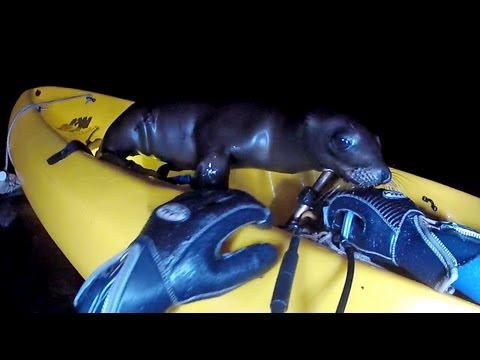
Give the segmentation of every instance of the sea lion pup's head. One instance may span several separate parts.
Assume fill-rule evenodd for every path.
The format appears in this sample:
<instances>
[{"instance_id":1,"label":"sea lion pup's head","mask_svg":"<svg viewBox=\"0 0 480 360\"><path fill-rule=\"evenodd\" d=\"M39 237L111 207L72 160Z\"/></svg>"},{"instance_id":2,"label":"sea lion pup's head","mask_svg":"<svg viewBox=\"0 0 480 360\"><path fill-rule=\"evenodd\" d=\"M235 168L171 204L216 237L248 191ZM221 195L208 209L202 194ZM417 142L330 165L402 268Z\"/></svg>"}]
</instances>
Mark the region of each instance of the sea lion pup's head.
<instances>
[{"instance_id":1,"label":"sea lion pup's head","mask_svg":"<svg viewBox=\"0 0 480 360\"><path fill-rule=\"evenodd\" d=\"M304 124L304 136L308 150L313 158L315 165L318 169L327 168L332 170L345 181L364 187L370 187L388 183L391 179L391 172L383 158L379 137L371 133L365 126L349 115L341 114L326 110L318 110L307 114Z\"/></svg>"}]
</instances>

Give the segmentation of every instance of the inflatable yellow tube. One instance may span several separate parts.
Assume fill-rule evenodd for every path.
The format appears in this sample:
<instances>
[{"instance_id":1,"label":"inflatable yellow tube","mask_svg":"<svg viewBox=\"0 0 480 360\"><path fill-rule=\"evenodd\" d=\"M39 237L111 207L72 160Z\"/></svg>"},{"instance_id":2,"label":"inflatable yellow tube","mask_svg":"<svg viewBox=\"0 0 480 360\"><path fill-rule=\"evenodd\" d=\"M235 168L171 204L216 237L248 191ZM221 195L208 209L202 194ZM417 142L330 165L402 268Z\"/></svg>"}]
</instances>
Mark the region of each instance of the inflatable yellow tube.
<instances>
[{"instance_id":1,"label":"inflatable yellow tube","mask_svg":"<svg viewBox=\"0 0 480 360\"><path fill-rule=\"evenodd\" d=\"M72 140L100 140L113 120L133 102L127 100L82 90L56 87L41 87L25 91L19 98L10 117L10 155L26 196L47 231L69 260L84 278L104 262L127 247L137 236L153 210L160 204L170 200L188 188L176 187L154 180L140 177L79 151L54 165L49 165L46 160ZM452 295L441 294L419 283L357 261L355 276L346 312L478 312L480 307ZM300 246L298 268L292 290L289 312L335 312L346 276L346 259L307 240L303 240ZM480 199L465 193L396 169L392 169L398 189L415 201L429 215L457 222L480 230ZM284 223L296 205L296 196L303 186L312 184L319 173L311 172L289 175L249 169L232 171L230 186L249 192L271 209L278 223ZM252 281L222 296L180 306L173 312L270 312L269 306L280 261L261 278ZM285 253L291 234L277 228L265 230L250 226L239 231L229 242L230 249L235 249L254 243L267 241L277 246L281 254ZM143 166L156 168L161 164L153 158L134 157ZM423 196L433 199L439 210L433 214L430 205L421 200Z\"/></svg>"}]
</instances>

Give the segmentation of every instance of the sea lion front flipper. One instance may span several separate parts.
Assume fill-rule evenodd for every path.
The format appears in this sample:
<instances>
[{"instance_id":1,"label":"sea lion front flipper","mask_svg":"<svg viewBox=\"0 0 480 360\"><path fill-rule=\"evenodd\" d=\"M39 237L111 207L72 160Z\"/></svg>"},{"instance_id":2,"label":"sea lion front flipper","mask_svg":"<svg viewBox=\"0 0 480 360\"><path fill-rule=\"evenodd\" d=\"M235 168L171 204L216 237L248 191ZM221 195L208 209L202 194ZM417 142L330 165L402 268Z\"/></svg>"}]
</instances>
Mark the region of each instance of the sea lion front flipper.
<instances>
[{"instance_id":1,"label":"sea lion front flipper","mask_svg":"<svg viewBox=\"0 0 480 360\"><path fill-rule=\"evenodd\" d=\"M228 189L230 169L230 156L224 151L212 151L202 158L202 159L197 166L194 180L191 186L196 189L202 189L206 188L213 189Z\"/></svg>"},{"instance_id":2,"label":"sea lion front flipper","mask_svg":"<svg viewBox=\"0 0 480 360\"><path fill-rule=\"evenodd\" d=\"M169 172L174 170L171 164L167 163L166 163L162 165L157 169L157 171L158 177L162 180L166 180L168 177Z\"/></svg>"}]
</instances>

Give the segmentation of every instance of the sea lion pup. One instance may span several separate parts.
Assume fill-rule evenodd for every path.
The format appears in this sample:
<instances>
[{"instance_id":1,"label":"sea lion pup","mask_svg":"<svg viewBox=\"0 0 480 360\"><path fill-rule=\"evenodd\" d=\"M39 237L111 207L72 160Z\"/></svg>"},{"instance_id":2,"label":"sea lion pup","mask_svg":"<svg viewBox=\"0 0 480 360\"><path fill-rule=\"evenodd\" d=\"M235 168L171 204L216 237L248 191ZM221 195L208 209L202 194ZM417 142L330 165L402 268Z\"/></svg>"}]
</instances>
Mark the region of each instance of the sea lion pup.
<instances>
[{"instance_id":1,"label":"sea lion pup","mask_svg":"<svg viewBox=\"0 0 480 360\"><path fill-rule=\"evenodd\" d=\"M105 160L125 166L127 156L141 154L154 156L172 166L174 170L195 170L194 188L227 188L231 168L255 168L284 173L295 173L310 170L330 169L346 181L364 187L370 187L389 182L391 178L391 172L383 158L379 139L351 116L326 110L318 110L306 113L303 117L289 118L281 111L260 105L248 103L231 104L217 109L205 103L182 103L158 106L148 106L135 102L115 120L105 134L97 156Z\"/></svg>"}]
</instances>

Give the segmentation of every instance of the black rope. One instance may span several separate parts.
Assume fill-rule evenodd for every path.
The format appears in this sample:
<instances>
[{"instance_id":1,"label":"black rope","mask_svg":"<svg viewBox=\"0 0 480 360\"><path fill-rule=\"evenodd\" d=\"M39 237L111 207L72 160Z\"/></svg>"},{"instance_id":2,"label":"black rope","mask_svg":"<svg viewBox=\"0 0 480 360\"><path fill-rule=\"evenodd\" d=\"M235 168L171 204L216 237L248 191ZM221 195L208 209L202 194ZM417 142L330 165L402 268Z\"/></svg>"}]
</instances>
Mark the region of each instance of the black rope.
<instances>
[{"instance_id":1,"label":"black rope","mask_svg":"<svg viewBox=\"0 0 480 360\"><path fill-rule=\"evenodd\" d=\"M344 313L350 293L353 281L355 265L354 251L352 247L347 245L345 249L347 256L347 260L348 264L346 280L344 286L337 308L336 313Z\"/></svg>"}]
</instances>

